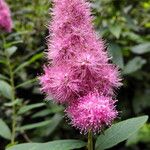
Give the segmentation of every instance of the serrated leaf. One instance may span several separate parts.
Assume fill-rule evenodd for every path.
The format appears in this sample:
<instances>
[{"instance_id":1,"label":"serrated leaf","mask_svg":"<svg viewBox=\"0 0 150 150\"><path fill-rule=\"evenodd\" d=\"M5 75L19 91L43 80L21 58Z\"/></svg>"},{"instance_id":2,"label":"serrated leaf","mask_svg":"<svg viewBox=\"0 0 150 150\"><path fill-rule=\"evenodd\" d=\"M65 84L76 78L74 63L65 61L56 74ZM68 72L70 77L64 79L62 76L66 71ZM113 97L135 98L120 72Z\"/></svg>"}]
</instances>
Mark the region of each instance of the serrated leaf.
<instances>
[{"instance_id":1,"label":"serrated leaf","mask_svg":"<svg viewBox=\"0 0 150 150\"><path fill-rule=\"evenodd\" d=\"M21 144L14 146L11 147L6 149L7 150L69 150L81 148L87 145L86 144L86 143L82 141L76 140L57 140L59 141L54 141L46 143L31 143Z\"/></svg>"},{"instance_id":2,"label":"serrated leaf","mask_svg":"<svg viewBox=\"0 0 150 150\"><path fill-rule=\"evenodd\" d=\"M140 44L133 47L131 49L132 52L138 54L142 54L150 52L150 43L142 43L144 44Z\"/></svg>"},{"instance_id":3,"label":"serrated leaf","mask_svg":"<svg viewBox=\"0 0 150 150\"><path fill-rule=\"evenodd\" d=\"M2 80L0 80L0 94L6 98L11 99L12 97L12 89L10 85L6 82Z\"/></svg>"},{"instance_id":4,"label":"serrated leaf","mask_svg":"<svg viewBox=\"0 0 150 150\"><path fill-rule=\"evenodd\" d=\"M9 128L5 122L1 119L0 120L0 136L4 138L9 140L10 138L11 140L11 132Z\"/></svg>"},{"instance_id":5,"label":"serrated leaf","mask_svg":"<svg viewBox=\"0 0 150 150\"><path fill-rule=\"evenodd\" d=\"M124 68L123 73L124 74L129 74L134 72L142 68L142 67L146 62L146 60L140 57L136 57L134 58L128 62Z\"/></svg>"},{"instance_id":6,"label":"serrated leaf","mask_svg":"<svg viewBox=\"0 0 150 150\"><path fill-rule=\"evenodd\" d=\"M148 116L143 116L139 117L133 118L123 121L122 121L113 125L112 126L111 128L107 129L104 133L104 134L99 136L96 142L96 150L106 149L110 148L127 139L138 130L141 128L148 119Z\"/></svg>"},{"instance_id":7,"label":"serrated leaf","mask_svg":"<svg viewBox=\"0 0 150 150\"><path fill-rule=\"evenodd\" d=\"M20 109L18 113L19 114L24 114L24 113L29 111L30 110L44 106L45 106L45 103L36 103L38 104L33 104L24 106L21 108Z\"/></svg>"},{"instance_id":8,"label":"serrated leaf","mask_svg":"<svg viewBox=\"0 0 150 150\"><path fill-rule=\"evenodd\" d=\"M113 43L109 45L111 46L108 47L108 51L109 51L111 58L112 56L112 61L121 68L123 69L124 65L124 62L122 52L120 47L116 44Z\"/></svg>"}]
</instances>

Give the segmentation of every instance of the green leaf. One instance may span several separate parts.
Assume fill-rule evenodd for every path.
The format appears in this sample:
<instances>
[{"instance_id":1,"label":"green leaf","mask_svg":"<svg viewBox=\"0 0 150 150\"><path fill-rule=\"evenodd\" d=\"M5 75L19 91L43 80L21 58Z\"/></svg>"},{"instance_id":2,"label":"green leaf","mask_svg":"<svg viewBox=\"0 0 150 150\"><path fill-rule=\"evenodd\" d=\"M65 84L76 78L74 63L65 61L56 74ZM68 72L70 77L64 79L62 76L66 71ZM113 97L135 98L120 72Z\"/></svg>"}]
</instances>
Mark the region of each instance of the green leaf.
<instances>
[{"instance_id":1,"label":"green leaf","mask_svg":"<svg viewBox=\"0 0 150 150\"><path fill-rule=\"evenodd\" d=\"M32 118L44 117L52 113L50 110L51 109L45 109L43 110L42 110L34 114L33 114Z\"/></svg>"},{"instance_id":2,"label":"green leaf","mask_svg":"<svg viewBox=\"0 0 150 150\"><path fill-rule=\"evenodd\" d=\"M137 34L133 32L128 31L124 31L122 34L124 38L128 38L127 39L135 42L136 40L137 43L141 43L144 42L144 39L140 36Z\"/></svg>"},{"instance_id":3,"label":"green leaf","mask_svg":"<svg viewBox=\"0 0 150 150\"><path fill-rule=\"evenodd\" d=\"M110 55L112 58L113 63L114 63L119 66L119 67L123 69L124 65L124 62L122 52L120 47L116 44L113 43L109 45L111 46L108 47L108 52L109 50Z\"/></svg>"},{"instance_id":4,"label":"green leaf","mask_svg":"<svg viewBox=\"0 0 150 150\"><path fill-rule=\"evenodd\" d=\"M135 144L138 143L139 139L138 136L138 132L136 132L131 136L130 136L126 142L126 146L130 146Z\"/></svg>"},{"instance_id":5,"label":"green leaf","mask_svg":"<svg viewBox=\"0 0 150 150\"><path fill-rule=\"evenodd\" d=\"M18 127L17 130L20 131L29 130L41 127L45 126L51 123L53 121L51 120L46 120L48 121L44 121L40 122L27 125L21 126L23 127Z\"/></svg>"},{"instance_id":6,"label":"green leaf","mask_svg":"<svg viewBox=\"0 0 150 150\"><path fill-rule=\"evenodd\" d=\"M43 57L43 53L39 53L35 55L29 60L30 65L32 63L33 63L38 60L42 58Z\"/></svg>"},{"instance_id":7,"label":"green leaf","mask_svg":"<svg viewBox=\"0 0 150 150\"><path fill-rule=\"evenodd\" d=\"M115 24L115 25L110 26L109 29L112 34L118 39L120 36L122 30L121 26Z\"/></svg>"},{"instance_id":8,"label":"green leaf","mask_svg":"<svg viewBox=\"0 0 150 150\"><path fill-rule=\"evenodd\" d=\"M6 82L2 80L0 80L0 94L6 98L11 99L12 97L12 89L10 85Z\"/></svg>"},{"instance_id":9,"label":"green leaf","mask_svg":"<svg viewBox=\"0 0 150 150\"><path fill-rule=\"evenodd\" d=\"M24 87L31 84L35 83L37 81L36 77L35 79L32 79L20 84L15 87L17 88Z\"/></svg>"},{"instance_id":10,"label":"green leaf","mask_svg":"<svg viewBox=\"0 0 150 150\"><path fill-rule=\"evenodd\" d=\"M17 41L15 41L7 43L6 42L5 48L8 48L14 45L21 43L23 43L23 41L21 40Z\"/></svg>"},{"instance_id":11,"label":"green leaf","mask_svg":"<svg viewBox=\"0 0 150 150\"><path fill-rule=\"evenodd\" d=\"M130 18L132 17L126 14L130 14L128 13L131 8L132 10L132 6L131 5L126 7L125 6L124 11L127 13L122 15L125 17L125 18L127 22L127 25L126 25L130 30L130 28L134 30L134 31L138 31L139 29L139 28L135 23L133 19L134 18ZM130 33L132 33L131 31ZM126 10L125 11L125 9L126 9Z\"/></svg>"},{"instance_id":12,"label":"green leaf","mask_svg":"<svg viewBox=\"0 0 150 150\"><path fill-rule=\"evenodd\" d=\"M7 80L9 79L5 76L1 74L0 75L0 80Z\"/></svg>"},{"instance_id":13,"label":"green leaf","mask_svg":"<svg viewBox=\"0 0 150 150\"><path fill-rule=\"evenodd\" d=\"M10 57L16 52L17 48L16 46L13 46L6 49L7 56L8 55Z\"/></svg>"},{"instance_id":14,"label":"green leaf","mask_svg":"<svg viewBox=\"0 0 150 150\"><path fill-rule=\"evenodd\" d=\"M59 114L55 114L51 121L51 122L48 127L47 132L47 133L44 134L47 135L45 134L50 135L57 127L63 118L63 116Z\"/></svg>"},{"instance_id":15,"label":"green leaf","mask_svg":"<svg viewBox=\"0 0 150 150\"><path fill-rule=\"evenodd\" d=\"M10 140L11 138L11 132L9 128L5 122L1 119L0 120L0 136L6 139Z\"/></svg>"},{"instance_id":16,"label":"green leaf","mask_svg":"<svg viewBox=\"0 0 150 150\"><path fill-rule=\"evenodd\" d=\"M2 64L6 65L7 64L6 60L2 59L0 59L0 64Z\"/></svg>"},{"instance_id":17,"label":"green leaf","mask_svg":"<svg viewBox=\"0 0 150 150\"><path fill-rule=\"evenodd\" d=\"M30 110L44 106L45 106L45 103L36 103L38 104L33 104L24 106L21 108L20 109L18 113L19 114L23 114L29 111Z\"/></svg>"},{"instance_id":18,"label":"green leaf","mask_svg":"<svg viewBox=\"0 0 150 150\"><path fill-rule=\"evenodd\" d=\"M60 106L59 106L52 108L40 111L34 114L33 114L32 118L42 117L47 116L47 115L56 113L61 112L65 109L64 108Z\"/></svg>"},{"instance_id":19,"label":"green leaf","mask_svg":"<svg viewBox=\"0 0 150 150\"><path fill-rule=\"evenodd\" d=\"M81 148L87 145L86 144L86 143L82 141L78 140L57 140L59 141L54 141L46 143L33 143L21 144L14 146L11 147L5 150L69 150Z\"/></svg>"},{"instance_id":20,"label":"green leaf","mask_svg":"<svg viewBox=\"0 0 150 150\"><path fill-rule=\"evenodd\" d=\"M29 59L29 60L24 62L20 65L14 70L14 73L16 73L22 69L28 66L38 60L42 58L43 57L43 53L38 53L40 54L37 54Z\"/></svg>"},{"instance_id":21,"label":"green leaf","mask_svg":"<svg viewBox=\"0 0 150 150\"><path fill-rule=\"evenodd\" d=\"M105 131L104 134L99 136L96 142L96 150L106 149L110 148L119 143L127 139L138 130L141 128L148 119L148 116L142 116L140 117L132 118L115 124L110 128Z\"/></svg>"},{"instance_id":22,"label":"green leaf","mask_svg":"<svg viewBox=\"0 0 150 150\"><path fill-rule=\"evenodd\" d=\"M4 103L4 106L9 107L11 107L15 105L19 105L21 103L21 99L16 99L15 101L7 103Z\"/></svg>"},{"instance_id":23,"label":"green leaf","mask_svg":"<svg viewBox=\"0 0 150 150\"><path fill-rule=\"evenodd\" d=\"M26 62L24 62L20 65L14 70L14 75L16 73L30 64L27 60Z\"/></svg>"},{"instance_id":24,"label":"green leaf","mask_svg":"<svg viewBox=\"0 0 150 150\"><path fill-rule=\"evenodd\" d=\"M134 72L142 68L142 67L146 62L146 60L140 57L136 57L134 58L128 62L124 68L123 73L124 74L129 74Z\"/></svg>"},{"instance_id":25,"label":"green leaf","mask_svg":"<svg viewBox=\"0 0 150 150\"><path fill-rule=\"evenodd\" d=\"M56 129L59 124L60 126L60 123L63 118L63 116L59 114L55 114L51 119L51 121L48 125L36 130L35 132L39 132L37 133L41 136L45 136L43 137L48 136L51 134L52 134L52 132Z\"/></svg>"},{"instance_id":26,"label":"green leaf","mask_svg":"<svg viewBox=\"0 0 150 150\"><path fill-rule=\"evenodd\" d=\"M137 54L142 54L150 52L150 41L149 43L145 43L137 45L131 48L131 51Z\"/></svg>"},{"instance_id":27,"label":"green leaf","mask_svg":"<svg viewBox=\"0 0 150 150\"><path fill-rule=\"evenodd\" d=\"M145 124L144 126L129 138L126 143L126 146L129 146L137 144L138 142L149 143L150 141L150 124Z\"/></svg>"}]
</instances>

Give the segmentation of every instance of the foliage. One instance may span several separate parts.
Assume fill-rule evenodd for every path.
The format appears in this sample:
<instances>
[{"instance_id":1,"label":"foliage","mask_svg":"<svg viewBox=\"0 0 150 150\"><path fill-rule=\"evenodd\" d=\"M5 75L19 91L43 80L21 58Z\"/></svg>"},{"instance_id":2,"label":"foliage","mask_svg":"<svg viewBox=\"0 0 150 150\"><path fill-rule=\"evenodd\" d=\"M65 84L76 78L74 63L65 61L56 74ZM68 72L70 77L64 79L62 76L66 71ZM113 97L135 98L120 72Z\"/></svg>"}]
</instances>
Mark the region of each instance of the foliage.
<instances>
[{"instance_id":1,"label":"foliage","mask_svg":"<svg viewBox=\"0 0 150 150\"><path fill-rule=\"evenodd\" d=\"M110 128L105 131L104 135L100 135L97 139L95 147L96 147L96 150L101 150L105 149L110 148L115 145L127 139L141 127L147 121L148 117L149 116L141 116L143 117L139 117L130 119L117 123ZM55 141L47 143L32 143L22 144L10 147L6 150L15 150L19 149L23 150L28 148L29 149L40 150L41 148L44 150L49 150L47 149L54 150L63 150L61 149L69 150L77 148L85 147L86 145L86 143L82 141L76 140L58 140L60 141Z\"/></svg>"},{"instance_id":2,"label":"foliage","mask_svg":"<svg viewBox=\"0 0 150 150\"><path fill-rule=\"evenodd\" d=\"M18 143L34 142L33 145L36 144L48 142L45 145L51 144L49 141L67 139L80 139L83 141L69 141L71 146L66 145L72 149L80 148L86 144L82 142L88 140L68 125L63 117L63 107L57 105L48 100L52 98L44 98L44 97L39 90L39 86L36 77L40 74L44 56L43 52L46 47L46 42L45 37L48 36L46 27L50 18L48 11L52 4L49 0L26 0L22 1L16 0L7 0L11 8L13 20L14 20L14 28L11 34L0 33L0 119L0 150L4 150L6 146L13 150L12 145L16 145ZM92 3L93 14L95 17L93 21L98 34L101 35L106 42L110 56L113 57L113 62L119 66L123 77L124 86L122 87L118 96L118 110L121 111L120 116L121 120L134 116L149 115L150 101L150 78L149 74L150 56L150 22L149 16L150 0L145 0L141 1L137 0L127 1L129 0L106 0L94 0ZM150 145L149 136L150 130L148 122L140 130L136 132L129 138L130 133L126 132L127 136L123 138L123 140L116 142L116 144L126 139L128 139L126 143L122 143L115 147L115 149L122 149L122 147L129 146L131 150L140 149L149 149ZM123 124L124 122L117 123L105 131L106 134L99 136L96 142L102 144L102 137L106 138L107 134L111 133L114 127L121 124L124 128L120 131L130 131L133 127L139 129L147 119L147 117L140 117L127 120L127 125L131 125L129 128ZM115 136L113 140L118 139ZM72 144L71 142L75 142L77 144ZM78 146L73 148L72 145ZM109 142L114 142L111 139ZM19 150L21 149L18 144ZM97 138L95 135L95 141Z\"/></svg>"},{"instance_id":3,"label":"foliage","mask_svg":"<svg viewBox=\"0 0 150 150\"><path fill-rule=\"evenodd\" d=\"M23 144L18 145L13 147L8 148L7 150L26 150L28 148L30 150L34 149L35 150L42 150L40 149L47 150L49 149L54 150L61 150L63 149L68 150L80 148L85 146L86 144L84 142L76 140L57 140L59 141L55 141L47 143L41 144L37 143Z\"/></svg>"},{"instance_id":4,"label":"foliage","mask_svg":"<svg viewBox=\"0 0 150 150\"><path fill-rule=\"evenodd\" d=\"M105 135L100 135L97 140L96 143L96 148L97 150L100 149L105 149L110 148L115 145L127 139L141 127L143 126L143 122L144 124L148 118L146 117L148 116L144 116L142 117L134 118L123 121L116 124L112 125L112 127L106 130L104 134Z\"/></svg>"}]
</instances>

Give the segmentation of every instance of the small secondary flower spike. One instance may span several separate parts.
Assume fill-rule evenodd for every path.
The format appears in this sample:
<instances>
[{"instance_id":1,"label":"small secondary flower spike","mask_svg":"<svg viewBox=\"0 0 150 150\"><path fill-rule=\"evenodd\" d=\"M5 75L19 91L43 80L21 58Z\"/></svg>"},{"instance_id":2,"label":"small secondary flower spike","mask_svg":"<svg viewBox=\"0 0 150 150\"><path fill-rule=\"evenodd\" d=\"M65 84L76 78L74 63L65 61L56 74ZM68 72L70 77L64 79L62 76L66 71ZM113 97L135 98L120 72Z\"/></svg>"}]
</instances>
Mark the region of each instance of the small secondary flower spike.
<instances>
[{"instance_id":1,"label":"small secondary flower spike","mask_svg":"<svg viewBox=\"0 0 150 150\"><path fill-rule=\"evenodd\" d=\"M103 40L98 38L94 30L92 23L92 18L90 12L90 4L85 0L54 0L54 5L52 13L52 21L49 27L50 36L48 40L48 47L47 58L50 63L44 69L44 73L40 78L39 76L42 91L47 94L47 96L53 97L54 101L61 104L67 104L68 108L66 110L68 117L72 120L71 123L82 131L87 132L90 128L94 133L101 129L102 125L110 125L113 120L117 115L112 98L115 96L113 91L121 85L118 68L112 64L109 63L109 59ZM83 105L89 109L83 109ZM89 103L91 105L89 108Z\"/></svg>"},{"instance_id":2,"label":"small secondary flower spike","mask_svg":"<svg viewBox=\"0 0 150 150\"><path fill-rule=\"evenodd\" d=\"M9 7L4 0L0 0L0 30L2 30L6 32L11 32L12 28L12 22L11 15Z\"/></svg>"},{"instance_id":3,"label":"small secondary flower spike","mask_svg":"<svg viewBox=\"0 0 150 150\"><path fill-rule=\"evenodd\" d=\"M82 131L80 132L86 133L90 130L94 132L94 133L99 132L100 132L102 128L106 125L110 125L111 123L116 117L118 113L117 112L114 105L115 101L113 101L111 97L100 96L98 93L89 93L89 94L83 97L82 97L75 101L71 103L69 107L66 110L66 111L71 119L71 124L75 127L79 128Z\"/></svg>"}]
</instances>

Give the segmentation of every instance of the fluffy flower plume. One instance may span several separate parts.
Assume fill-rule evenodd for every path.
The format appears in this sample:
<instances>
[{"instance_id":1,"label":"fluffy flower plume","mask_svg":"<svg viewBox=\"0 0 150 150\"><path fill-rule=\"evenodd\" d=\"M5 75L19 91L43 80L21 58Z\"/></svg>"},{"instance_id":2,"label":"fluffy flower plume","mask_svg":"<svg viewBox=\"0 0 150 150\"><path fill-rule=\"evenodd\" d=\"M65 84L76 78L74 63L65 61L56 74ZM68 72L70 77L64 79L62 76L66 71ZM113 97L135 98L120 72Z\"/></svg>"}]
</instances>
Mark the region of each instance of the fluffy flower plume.
<instances>
[{"instance_id":1,"label":"fluffy flower plume","mask_svg":"<svg viewBox=\"0 0 150 150\"><path fill-rule=\"evenodd\" d=\"M93 54L101 56L100 57L102 62L106 62L107 60L107 56L105 51L104 53L104 44L101 40L100 42L94 32L92 24L92 19L90 15L90 12L89 3L85 2L85 0L61 0L63 1L54 0L53 19L49 29L52 34L51 35L48 46L49 46L48 58L53 59L54 63L58 64L66 62L71 61L73 62L76 57L78 57L79 53L89 52Z\"/></svg>"},{"instance_id":2,"label":"fluffy flower plume","mask_svg":"<svg viewBox=\"0 0 150 150\"><path fill-rule=\"evenodd\" d=\"M11 32L12 28L12 22L10 10L8 6L4 0L0 0L0 30L2 30L6 32Z\"/></svg>"},{"instance_id":3,"label":"fluffy flower plume","mask_svg":"<svg viewBox=\"0 0 150 150\"><path fill-rule=\"evenodd\" d=\"M110 125L114 118L116 118L117 114L117 112L115 109L114 102L116 102L112 100L111 97L99 96L99 94L97 93L89 93L88 95L78 99L70 104L66 111L68 115L71 119L71 124L75 127L81 130L81 132L87 133L90 129L91 130L94 132L100 132L104 125Z\"/></svg>"},{"instance_id":4,"label":"fluffy flower plume","mask_svg":"<svg viewBox=\"0 0 150 150\"><path fill-rule=\"evenodd\" d=\"M120 81L118 68L112 64L109 63L110 59L108 56L103 40L98 38L93 28L92 22L92 18L90 12L90 7L89 3L84 0L54 0L54 5L52 13L52 20L49 29L50 35L48 39L48 50L47 55L48 61L51 61L50 65L44 69L44 74L39 78L42 86L41 90L49 96L53 97L55 102L68 105L67 113L68 113L73 125L85 132L89 129L94 131L98 131L104 124L108 125L115 118L117 113L114 108L114 103L111 97L114 97L114 90L121 85ZM88 107L88 109L84 109L83 107ZM95 94L92 92L96 91Z\"/></svg>"}]
</instances>

